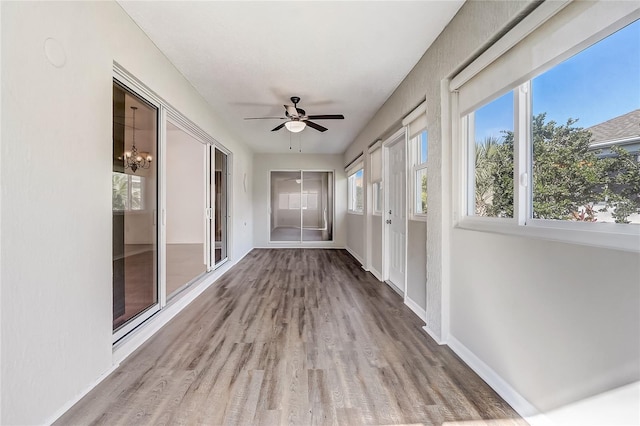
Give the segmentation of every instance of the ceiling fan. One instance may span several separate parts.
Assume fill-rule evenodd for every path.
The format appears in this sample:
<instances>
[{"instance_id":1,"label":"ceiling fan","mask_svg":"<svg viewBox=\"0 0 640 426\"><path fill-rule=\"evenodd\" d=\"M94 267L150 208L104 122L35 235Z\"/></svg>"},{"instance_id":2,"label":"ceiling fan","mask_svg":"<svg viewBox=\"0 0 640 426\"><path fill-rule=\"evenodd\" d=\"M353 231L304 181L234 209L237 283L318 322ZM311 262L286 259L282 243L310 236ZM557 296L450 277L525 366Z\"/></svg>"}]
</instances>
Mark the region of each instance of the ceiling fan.
<instances>
[{"instance_id":1,"label":"ceiling fan","mask_svg":"<svg viewBox=\"0 0 640 426\"><path fill-rule=\"evenodd\" d=\"M297 105L300 101L300 97L294 96L290 98L293 105L284 105L285 111L285 117L261 117L245 118L245 120L266 119L273 119L288 120L283 123L275 127L270 131L277 131L284 127L285 127L290 131L296 133L302 131L307 125L312 128L321 132L328 130L328 129L310 120L344 119L343 114L315 115L308 115L307 117L305 110L297 107Z\"/></svg>"}]
</instances>

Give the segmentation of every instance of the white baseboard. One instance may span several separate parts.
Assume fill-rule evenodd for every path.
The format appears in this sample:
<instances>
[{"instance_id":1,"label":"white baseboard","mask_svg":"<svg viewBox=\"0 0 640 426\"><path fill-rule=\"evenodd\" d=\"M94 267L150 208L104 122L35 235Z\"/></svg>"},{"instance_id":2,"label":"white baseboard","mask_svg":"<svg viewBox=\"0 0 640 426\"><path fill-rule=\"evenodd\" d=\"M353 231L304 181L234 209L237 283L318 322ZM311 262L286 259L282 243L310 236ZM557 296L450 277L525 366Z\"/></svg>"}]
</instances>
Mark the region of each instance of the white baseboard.
<instances>
[{"instance_id":1,"label":"white baseboard","mask_svg":"<svg viewBox=\"0 0 640 426\"><path fill-rule=\"evenodd\" d=\"M313 244L314 242L310 241L309 242L292 244L287 242L280 243L276 242L270 243L274 245L264 246L257 246L251 249L301 249L299 248L308 249L333 249L340 250L346 248L341 246L335 245L327 245L322 242L316 242L317 244Z\"/></svg>"},{"instance_id":2,"label":"white baseboard","mask_svg":"<svg viewBox=\"0 0 640 426\"><path fill-rule=\"evenodd\" d=\"M143 326L135 330L119 342L114 345L113 356L113 364L119 364L164 326L174 317L186 307L237 263L238 262L227 262L216 270L209 276L205 276L200 282L195 284L192 290L185 293L184 296L164 308L153 317L148 320Z\"/></svg>"},{"instance_id":3,"label":"white baseboard","mask_svg":"<svg viewBox=\"0 0 640 426\"><path fill-rule=\"evenodd\" d=\"M51 425L70 409L86 395L119 367L119 364L114 364L106 371L99 376L97 380L92 383L81 392L62 406L59 410L44 423L46 425Z\"/></svg>"},{"instance_id":4,"label":"white baseboard","mask_svg":"<svg viewBox=\"0 0 640 426\"><path fill-rule=\"evenodd\" d=\"M361 257L350 248L347 246L345 246L345 250L355 258L360 264L364 266L364 262Z\"/></svg>"},{"instance_id":5,"label":"white baseboard","mask_svg":"<svg viewBox=\"0 0 640 426\"><path fill-rule=\"evenodd\" d=\"M421 328L439 345L444 345L446 342L441 339L441 337L437 336L435 332L429 328L426 324L425 326ZM425 317L426 319L426 314Z\"/></svg>"},{"instance_id":6,"label":"white baseboard","mask_svg":"<svg viewBox=\"0 0 640 426\"><path fill-rule=\"evenodd\" d=\"M145 322L144 326L134 330L120 342L114 345L111 368L104 373L84 390L71 400L66 403L54 414L46 424L52 424L119 367L120 363L143 344L216 281L250 252L250 250L237 261L233 262L227 262L219 268L212 275L203 277L199 283L195 284L194 288L174 303L167 306Z\"/></svg>"},{"instance_id":7,"label":"white baseboard","mask_svg":"<svg viewBox=\"0 0 640 426\"><path fill-rule=\"evenodd\" d=\"M535 417L538 421L535 424L543 424L544 415L532 404L521 395L508 383L491 368L460 342L455 337L450 334L447 344L463 361L487 383L492 388L521 416L526 419Z\"/></svg>"},{"instance_id":8,"label":"white baseboard","mask_svg":"<svg viewBox=\"0 0 640 426\"><path fill-rule=\"evenodd\" d=\"M404 301L405 305L409 307L423 322L426 322L426 311L421 307L413 300L409 297L407 296Z\"/></svg>"},{"instance_id":9,"label":"white baseboard","mask_svg":"<svg viewBox=\"0 0 640 426\"><path fill-rule=\"evenodd\" d=\"M370 273L377 279L381 282L383 282L382 274L372 267L370 267L369 270Z\"/></svg>"}]
</instances>

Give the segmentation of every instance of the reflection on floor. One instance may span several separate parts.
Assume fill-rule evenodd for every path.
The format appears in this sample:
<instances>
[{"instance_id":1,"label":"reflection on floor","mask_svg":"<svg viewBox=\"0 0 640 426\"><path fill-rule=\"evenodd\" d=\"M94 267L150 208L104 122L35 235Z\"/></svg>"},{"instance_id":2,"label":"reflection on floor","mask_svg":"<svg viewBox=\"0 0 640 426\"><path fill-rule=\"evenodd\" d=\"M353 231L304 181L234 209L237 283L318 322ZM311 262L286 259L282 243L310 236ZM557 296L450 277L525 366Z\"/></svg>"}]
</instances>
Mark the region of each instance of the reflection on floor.
<instances>
[{"instance_id":1,"label":"reflection on floor","mask_svg":"<svg viewBox=\"0 0 640 426\"><path fill-rule=\"evenodd\" d=\"M127 245L125 249L124 272L125 276L124 285L124 314L114 319L113 326L114 330L152 305L157 301L157 295L156 288L154 284L154 253L152 245Z\"/></svg>"},{"instance_id":2,"label":"reflection on floor","mask_svg":"<svg viewBox=\"0 0 640 426\"><path fill-rule=\"evenodd\" d=\"M166 283L167 296L170 297L174 292L182 287L189 282L206 272L206 267L204 251L204 244L167 244L166 265L167 278Z\"/></svg>"},{"instance_id":3,"label":"reflection on floor","mask_svg":"<svg viewBox=\"0 0 640 426\"><path fill-rule=\"evenodd\" d=\"M156 280L155 278L154 245L147 245L138 244L125 246L125 281L124 302L125 310L124 314L114 320L114 330L157 302ZM169 297L188 283L206 272L206 266L204 258L204 244L168 244L166 257L167 265L167 293Z\"/></svg>"},{"instance_id":4,"label":"reflection on floor","mask_svg":"<svg viewBox=\"0 0 640 426\"><path fill-rule=\"evenodd\" d=\"M300 227L276 227L271 232L271 241L300 241ZM303 241L329 241L331 240L329 232L326 230L308 229L304 229L303 234Z\"/></svg>"}]
</instances>

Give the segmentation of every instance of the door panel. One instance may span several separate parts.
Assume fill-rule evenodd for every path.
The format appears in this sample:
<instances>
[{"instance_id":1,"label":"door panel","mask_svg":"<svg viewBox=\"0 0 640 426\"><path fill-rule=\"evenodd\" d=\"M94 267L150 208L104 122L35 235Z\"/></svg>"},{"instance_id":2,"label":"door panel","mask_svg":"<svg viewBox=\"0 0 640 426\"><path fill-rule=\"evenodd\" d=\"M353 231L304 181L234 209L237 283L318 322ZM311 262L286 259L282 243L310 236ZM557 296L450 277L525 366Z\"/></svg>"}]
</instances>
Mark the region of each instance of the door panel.
<instances>
[{"instance_id":1,"label":"door panel","mask_svg":"<svg viewBox=\"0 0 640 426\"><path fill-rule=\"evenodd\" d=\"M270 241L278 241L301 242L301 225L300 227L301 215L300 211L301 205L301 190L302 176L300 171L289 172L285 171L275 171L271 172Z\"/></svg>"},{"instance_id":2,"label":"door panel","mask_svg":"<svg viewBox=\"0 0 640 426\"><path fill-rule=\"evenodd\" d=\"M113 171L112 175L113 255L113 330L116 338L139 324L159 308L158 275L157 183L158 117L158 108L150 104L115 81L113 87Z\"/></svg>"},{"instance_id":3,"label":"door panel","mask_svg":"<svg viewBox=\"0 0 640 426\"><path fill-rule=\"evenodd\" d=\"M228 256L227 249L228 203L228 186L227 182L228 172L228 156L215 147L214 152L214 195L213 199L214 225L214 244L213 251L214 265L218 265L227 260Z\"/></svg>"},{"instance_id":4,"label":"door panel","mask_svg":"<svg viewBox=\"0 0 640 426\"><path fill-rule=\"evenodd\" d=\"M332 194L330 190L332 186L332 172L313 172L303 171L302 188L302 201L301 206L302 210L303 230L303 241L331 241L333 236L332 230L333 224Z\"/></svg>"},{"instance_id":5,"label":"door panel","mask_svg":"<svg viewBox=\"0 0 640 426\"><path fill-rule=\"evenodd\" d=\"M397 288L404 292L405 282L405 253L406 231L406 184L405 161L405 145L404 140L395 144L388 148L389 174L389 180L388 203L387 220L391 222L387 224L389 230L388 235L387 249L389 265L389 281L394 284Z\"/></svg>"},{"instance_id":6,"label":"door panel","mask_svg":"<svg viewBox=\"0 0 640 426\"><path fill-rule=\"evenodd\" d=\"M207 154L207 146L176 125L167 121L166 136L166 150L167 154L166 171L166 213L165 217L166 237L166 292L168 299L177 294L188 284L207 271L206 256L206 214L205 177L207 165L204 159Z\"/></svg>"}]
</instances>

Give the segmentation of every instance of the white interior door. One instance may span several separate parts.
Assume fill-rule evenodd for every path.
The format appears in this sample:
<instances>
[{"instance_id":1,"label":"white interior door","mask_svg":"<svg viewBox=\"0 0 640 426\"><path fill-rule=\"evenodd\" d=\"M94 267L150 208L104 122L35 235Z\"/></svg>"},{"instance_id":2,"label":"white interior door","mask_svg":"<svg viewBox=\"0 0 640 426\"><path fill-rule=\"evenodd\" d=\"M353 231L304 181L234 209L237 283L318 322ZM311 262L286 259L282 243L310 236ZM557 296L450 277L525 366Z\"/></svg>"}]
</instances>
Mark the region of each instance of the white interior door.
<instances>
[{"instance_id":1,"label":"white interior door","mask_svg":"<svg viewBox=\"0 0 640 426\"><path fill-rule=\"evenodd\" d=\"M388 147L386 158L388 165L385 170L389 170L387 176L386 201L385 224L387 228L386 249L386 261L388 265L388 281L403 293L405 292L405 258L406 236L406 183L405 160L405 144L404 133L398 142Z\"/></svg>"}]
</instances>

